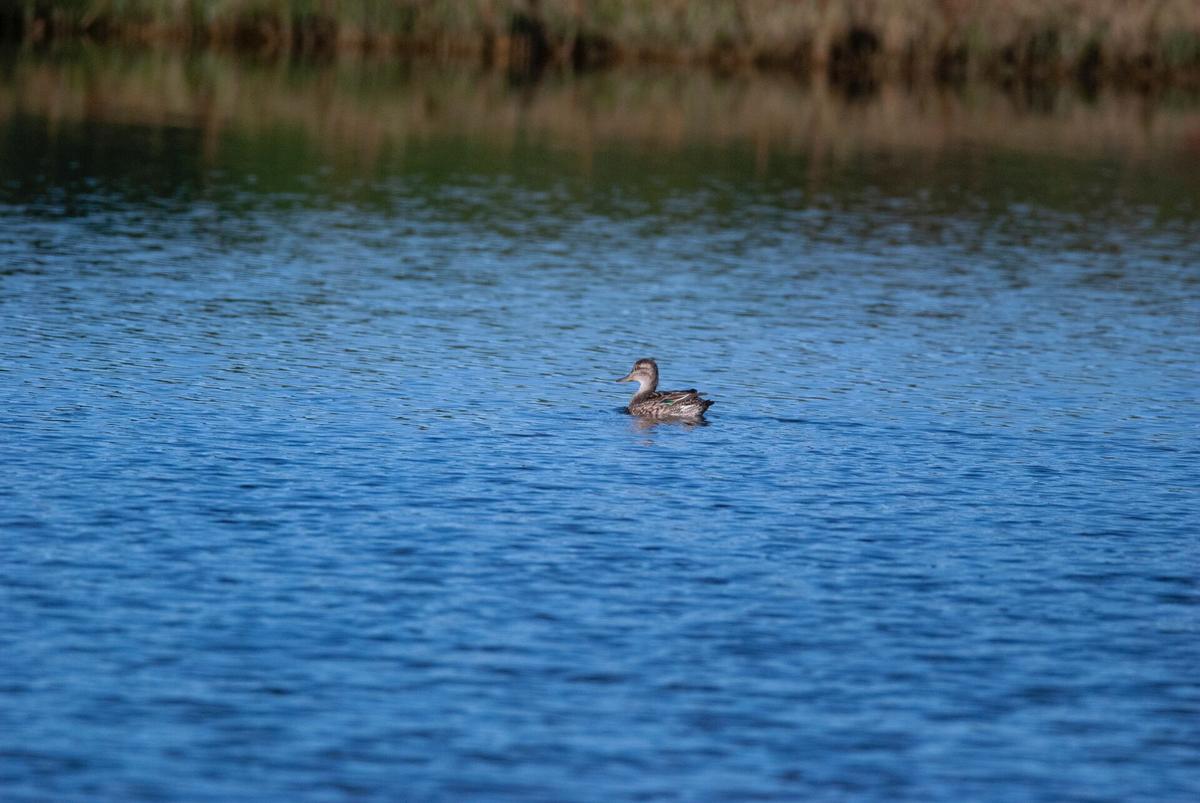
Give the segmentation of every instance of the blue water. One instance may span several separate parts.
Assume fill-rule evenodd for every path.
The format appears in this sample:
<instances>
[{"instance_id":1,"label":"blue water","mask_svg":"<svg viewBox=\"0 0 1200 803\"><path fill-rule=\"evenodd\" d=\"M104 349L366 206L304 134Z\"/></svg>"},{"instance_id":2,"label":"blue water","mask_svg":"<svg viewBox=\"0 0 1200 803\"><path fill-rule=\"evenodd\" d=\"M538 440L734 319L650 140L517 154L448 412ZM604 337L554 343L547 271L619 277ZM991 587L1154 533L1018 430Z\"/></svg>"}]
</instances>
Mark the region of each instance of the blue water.
<instances>
[{"instance_id":1,"label":"blue water","mask_svg":"<svg viewBox=\"0 0 1200 803\"><path fill-rule=\"evenodd\" d=\"M138 151L144 131L84 131L79 159L25 130L9 142L0 216L0 797L7 801L186 800L1194 800L1200 793L1200 417L1200 205L1160 207L1119 194L1132 178L1081 167L1072 179L1093 193L1076 207L1037 197L1002 169L979 179L978 159L945 158L932 179L868 157L816 188L787 173L758 176L725 152L608 157L613 170L570 171L537 146L493 159L464 142L353 176L306 162L265 188L261 153L231 140L219 165L182 166ZM698 387L716 401L706 426L642 426L621 412L629 387L612 383L644 355L658 358L665 387Z\"/></svg>"}]
</instances>

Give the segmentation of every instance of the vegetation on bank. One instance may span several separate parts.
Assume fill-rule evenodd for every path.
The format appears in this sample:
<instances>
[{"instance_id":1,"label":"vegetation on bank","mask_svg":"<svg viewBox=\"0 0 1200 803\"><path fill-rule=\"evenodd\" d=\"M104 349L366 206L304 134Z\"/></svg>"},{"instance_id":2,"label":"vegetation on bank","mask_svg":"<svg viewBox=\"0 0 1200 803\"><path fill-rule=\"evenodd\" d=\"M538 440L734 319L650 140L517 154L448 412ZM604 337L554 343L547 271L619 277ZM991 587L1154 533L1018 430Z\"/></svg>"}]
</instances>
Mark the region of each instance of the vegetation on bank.
<instances>
[{"instance_id":1,"label":"vegetation on bank","mask_svg":"<svg viewBox=\"0 0 1200 803\"><path fill-rule=\"evenodd\" d=\"M340 51L415 52L472 57L500 67L535 69L548 65L594 66L634 60L785 68L849 79L893 76L955 80L981 76L1000 78L1064 78L1200 82L1200 3L1195 0L761 0L9 0L0 7L0 36L32 43L79 37L115 41L178 42L279 54L319 54Z\"/></svg>"}]
</instances>

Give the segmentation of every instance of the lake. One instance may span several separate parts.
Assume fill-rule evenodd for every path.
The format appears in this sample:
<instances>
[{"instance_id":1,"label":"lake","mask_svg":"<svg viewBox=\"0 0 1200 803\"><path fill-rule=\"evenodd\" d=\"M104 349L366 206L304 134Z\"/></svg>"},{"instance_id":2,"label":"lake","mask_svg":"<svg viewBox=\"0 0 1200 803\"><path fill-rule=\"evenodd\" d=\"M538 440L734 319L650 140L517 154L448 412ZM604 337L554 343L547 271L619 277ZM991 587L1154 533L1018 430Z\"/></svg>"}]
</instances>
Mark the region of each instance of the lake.
<instances>
[{"instance_id":1,"label":"lake","mask_svg":"<svg viewBox=\"0 0 1200 803\"><path fill-rule=\"evenodd\" d=\"M968 800L1189 801L1200 795L1200 106L1194 97L881 88L864 98L769 78L615 72L527 81L451 68L256 63L201 56L99 52L7 55L0 103L0 795L6 800ZM716 401L705 426L646 425L622 413L630 387L613 383L641 356L658 359L665 388L698 387Z\"/></svg>"}]
</instances>

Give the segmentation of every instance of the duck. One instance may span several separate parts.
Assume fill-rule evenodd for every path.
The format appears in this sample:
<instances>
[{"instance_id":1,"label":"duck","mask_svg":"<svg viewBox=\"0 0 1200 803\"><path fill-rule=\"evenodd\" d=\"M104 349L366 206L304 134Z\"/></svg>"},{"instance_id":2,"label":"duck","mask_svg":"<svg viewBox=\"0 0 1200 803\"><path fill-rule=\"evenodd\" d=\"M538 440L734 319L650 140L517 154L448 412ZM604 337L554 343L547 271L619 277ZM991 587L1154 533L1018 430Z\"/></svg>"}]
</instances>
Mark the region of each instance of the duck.
<instances>
[{"instance_id":1,"label":"duck","mask_svg":"<svg viewBox=\"0 0 1200 803\"><path fill-rule=\"evenodd\" d=\"M700 419L714 401L702 398L695 389L672 391L656 391L659 375L657 364L653 359L645 358L636 361L632 369L627 375L615 382L636 382L640 385L626 409L629 414L646 418L661 419Z\"/></svg>"}]
</instances>

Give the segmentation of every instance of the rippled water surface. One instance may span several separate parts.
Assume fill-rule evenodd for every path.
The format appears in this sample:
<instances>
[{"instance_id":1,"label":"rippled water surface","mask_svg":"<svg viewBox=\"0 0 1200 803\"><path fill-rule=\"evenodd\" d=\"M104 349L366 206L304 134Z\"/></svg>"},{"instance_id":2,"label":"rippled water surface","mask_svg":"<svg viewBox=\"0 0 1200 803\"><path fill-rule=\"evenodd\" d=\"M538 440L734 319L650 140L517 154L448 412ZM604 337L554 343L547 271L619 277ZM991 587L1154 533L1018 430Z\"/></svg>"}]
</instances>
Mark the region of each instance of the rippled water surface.
<instances>
[{"instance_id":1,"label":"rippled water surface","mask_svg":"<svg viewBox=\"0 0 1200 803\"><path fill-rule=\"evenodd\" d=\"M585 155L547 142L431 137L351 165L287 132L209 135L191 126L67 122L11 114L0 129L0 539L0 796L7 800L815 800L1194 800L1200 793L1199 633L1200 176L1191 160L1029 156L965 147L936 154L865 153L838 161L724 144L651 150L608 144ZM621 412L629 387L612 383L643 355L659 359L665 387L699 387L716 400L706 427L642 426Z\"/></svg>"}]
</instances>

